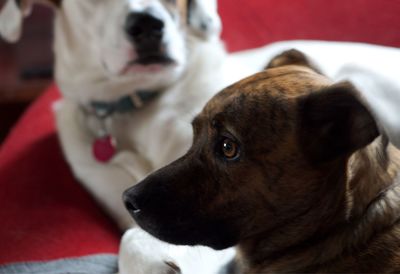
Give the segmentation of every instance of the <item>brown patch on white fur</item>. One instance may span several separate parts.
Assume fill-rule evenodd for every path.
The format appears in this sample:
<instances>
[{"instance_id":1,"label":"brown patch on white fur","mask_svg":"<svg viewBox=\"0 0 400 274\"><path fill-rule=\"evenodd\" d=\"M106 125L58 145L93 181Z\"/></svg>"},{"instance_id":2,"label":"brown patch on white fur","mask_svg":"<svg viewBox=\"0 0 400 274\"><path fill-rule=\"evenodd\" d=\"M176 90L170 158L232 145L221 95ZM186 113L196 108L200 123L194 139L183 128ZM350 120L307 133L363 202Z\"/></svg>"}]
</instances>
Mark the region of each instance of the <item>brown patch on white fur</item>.
<instances>
[{"instance_id":1,"label":"brown patch on white fur","mask_svg":"<svg viewBox=\"0 0 400 274\"><path fill-rule=\"evenodd\" d=\"M182 21L185 25L187 22L188 5L188 0L177 0L178 9L180 13L181 19L182 17Z\"/></svg>"}]
</instances>

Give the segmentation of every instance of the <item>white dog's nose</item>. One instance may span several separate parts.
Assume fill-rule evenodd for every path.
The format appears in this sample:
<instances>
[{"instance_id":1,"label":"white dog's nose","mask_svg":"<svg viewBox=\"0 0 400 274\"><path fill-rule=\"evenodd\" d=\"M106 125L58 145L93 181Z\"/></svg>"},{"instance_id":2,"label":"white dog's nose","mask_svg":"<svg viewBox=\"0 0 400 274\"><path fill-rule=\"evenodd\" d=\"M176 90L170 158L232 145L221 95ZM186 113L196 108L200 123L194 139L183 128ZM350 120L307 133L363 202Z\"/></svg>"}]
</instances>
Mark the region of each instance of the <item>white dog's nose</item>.
<instances>
[{"instance_id":1,"label":"white dog's nose","mask_svg":"<svg viewBox=\"0 0 400 274\"><path fill-rule=\"evenodd\" d=\"M161 44L163 34L164 24L161 20L148 13L140 12L131 12L127 17L125 24L125 29L127 36L129 40L135 43L136 47L140 50L157 50Z\"/></svg>"}]
</instances>

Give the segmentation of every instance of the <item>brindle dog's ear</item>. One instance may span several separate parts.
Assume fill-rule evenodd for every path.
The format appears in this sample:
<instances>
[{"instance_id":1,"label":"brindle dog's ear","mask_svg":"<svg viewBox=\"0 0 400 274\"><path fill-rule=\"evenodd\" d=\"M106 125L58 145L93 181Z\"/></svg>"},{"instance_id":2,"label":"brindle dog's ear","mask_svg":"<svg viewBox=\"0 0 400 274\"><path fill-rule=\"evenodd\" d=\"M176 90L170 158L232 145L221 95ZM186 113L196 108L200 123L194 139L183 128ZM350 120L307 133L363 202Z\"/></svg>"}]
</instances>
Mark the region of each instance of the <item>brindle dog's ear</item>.
<instances>
[{"instance_id":1,"label":"brindle dog's ear","mask_svg":"<svg viewBox=\"0 0 400 274\"><path fill-rule=\"evenodd\" d=\"M18 41L21 35L22 29L23 19L28 16L31 12L32 6L36 3L41 3L50 5L55 6L60 6L62 0L7 0L3 8L0 13L0 34L6 41L10 42L14 42Z\"/></svg>"},{"instance_id":2,"label":"brindle dog's ear","mask_svg":"<svg viewBox=\"0 0 400 274\"><path fill-rule=\"evenodd\" d=\"M188 0L187 7L188 8L187 15L187 22L190 30L197 36L204 39L208 39L212 37L218 37L221 31L221 21L217 9L217 0Z\"/></svg>"},{"instance_id":3,"label":"brindle dog's ear","mask_svg":"<svg viewBox=\"0 0 400 274\"><path fill-rule=\"evenodd\" d=\"M298 50L294 49L290 49L290 50L285 51L282 53L273 58L272 59L266 67L265 69L274 68L283 66L288 65L298 65L307 67L311 69L320 74L322 74L316 65L311 62L309 58L302 52Z\"/></svg>"},{"instance_id":4,"label":"brindle dog's ear","mask_svg":"<svg viewBox=\"0 0 400 274\"><path fill-rule=\"evenodd\" d=\"M329 87L320 91L304 96L299 99L299 115L300 119L299 128L299 135L300 145L304 150L305 156L315 163L323 163L351 153L371 143L379 134L376 123L372 116L364 105L359 101L358 96L359 92L348 82L342 82Z\"/></svg>"}]
</instances>

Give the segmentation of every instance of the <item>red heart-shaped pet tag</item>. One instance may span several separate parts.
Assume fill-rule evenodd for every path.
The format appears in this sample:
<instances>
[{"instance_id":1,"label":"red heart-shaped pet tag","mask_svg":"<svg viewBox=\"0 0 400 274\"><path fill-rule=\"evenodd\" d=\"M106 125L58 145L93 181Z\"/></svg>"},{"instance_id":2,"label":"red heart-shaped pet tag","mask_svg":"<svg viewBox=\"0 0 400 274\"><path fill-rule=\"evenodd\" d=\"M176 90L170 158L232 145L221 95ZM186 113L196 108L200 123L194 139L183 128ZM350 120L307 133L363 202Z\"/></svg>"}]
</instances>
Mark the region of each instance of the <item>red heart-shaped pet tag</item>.
<instances>
[{"instance_id":1,"label":"red heart-shaped pet tag","mask_svg":"<svg viewBox=\"0 0 400 274\"><path fill-rule=\"evenodd\" d=\"M116 153L116 149L115 140L110 135L106 135L106 136L99 138L97 138L94 142L92 146L93 155L95 159L99 162L105 163L109 161L115 154Z\"/></svg>"}]
</instances>

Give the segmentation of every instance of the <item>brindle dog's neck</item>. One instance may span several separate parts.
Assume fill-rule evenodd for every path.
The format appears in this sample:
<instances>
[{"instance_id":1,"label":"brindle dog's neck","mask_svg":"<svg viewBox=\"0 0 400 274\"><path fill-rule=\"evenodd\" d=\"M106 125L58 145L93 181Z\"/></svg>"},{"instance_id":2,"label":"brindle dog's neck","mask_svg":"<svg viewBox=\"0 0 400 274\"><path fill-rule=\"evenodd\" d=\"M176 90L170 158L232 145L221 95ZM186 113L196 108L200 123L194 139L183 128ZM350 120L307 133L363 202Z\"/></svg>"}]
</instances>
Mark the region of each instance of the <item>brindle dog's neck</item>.
<instances>
[{"instance_id":1,"label":"brindle dog's neck","mask_svg":"<svg viewBox=\"0 0 400 274\"><path fill-rule=\"evenodd\" d=\"M321 233L307 223L308 227L299 225L297 235L293 227L282 227L278 234L274 233L270 236L266 233L264 238L249 239L239 244L238 264L244 273L299 272L338 272L359 270L365 272L373 271L365 261L372 260L366 254L375 252L380 263L384 260L379 253L385 251L387 260L393 259L396 250L400 243L400 233L393 227L400 219L400 152L387 142L385 137L380 137L367 147L355 153L348 159L347 172L344 176L345 189L343 213L332 212L332 220L342 215L342 220L334 223ZM376 264L377 272L382 272L385 265ZM367 269L361 269L357 266L363 262ZM318 228L318 222L325 220L319 219L314 225ZM281 242L276 242L275 237L279 237Z\"/></svg>"}]
</instances>

